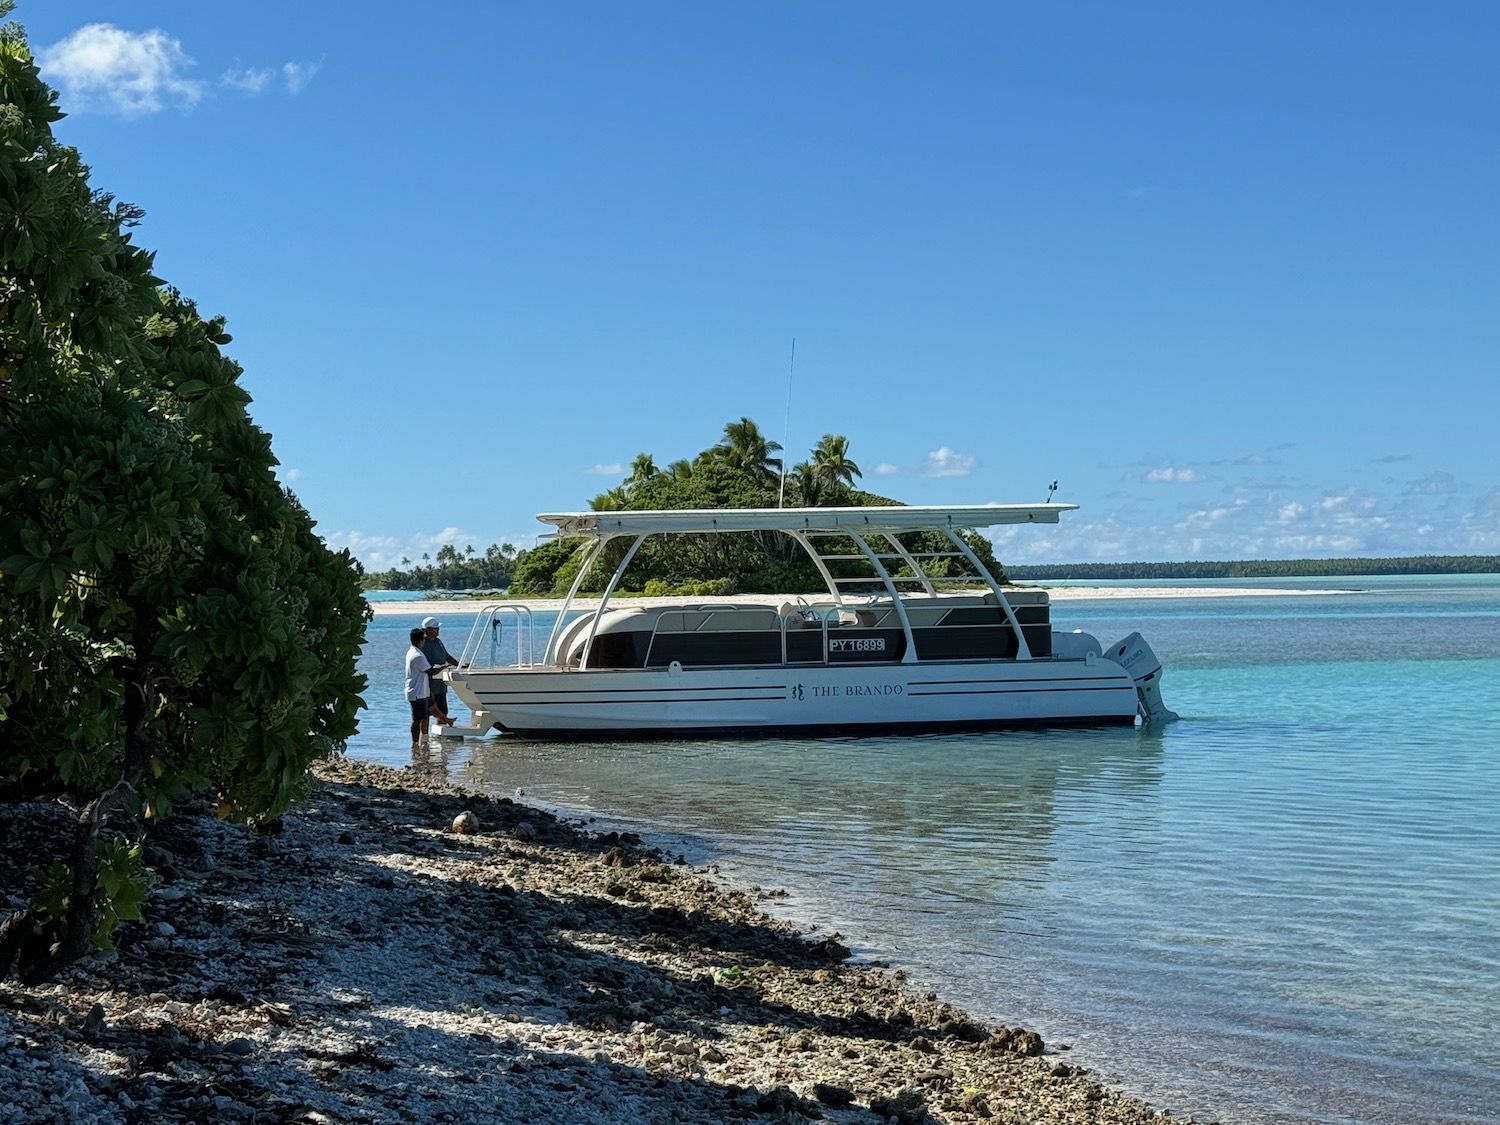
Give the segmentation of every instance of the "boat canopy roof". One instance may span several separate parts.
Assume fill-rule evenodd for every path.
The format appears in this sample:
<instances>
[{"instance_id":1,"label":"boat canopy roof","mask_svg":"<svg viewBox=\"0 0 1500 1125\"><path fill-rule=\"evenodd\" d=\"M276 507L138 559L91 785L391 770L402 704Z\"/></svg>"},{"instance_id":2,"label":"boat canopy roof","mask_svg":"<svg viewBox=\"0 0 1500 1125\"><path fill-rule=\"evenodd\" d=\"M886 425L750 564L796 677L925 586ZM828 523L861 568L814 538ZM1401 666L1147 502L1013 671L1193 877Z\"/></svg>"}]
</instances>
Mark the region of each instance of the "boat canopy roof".
<instances>
[{"instance_id":1,"label":"boat canopy roof","mask_svg":"<svg viewBox=\"0 0 1500 1125\"><path fill-rule=\"evenodd\" d=\"M896 533L929 530L954 530L1024 523L1057 523L1060 512L1078 508L1074 504L1046 503L1029 505L1001 504L946 507L932 506L898 506L604 511L540 514L538 519L557 528L553 535L560 538L581 537L595 538L666 533L705 533L754 531Z\"/></svg>"}]
</instances>

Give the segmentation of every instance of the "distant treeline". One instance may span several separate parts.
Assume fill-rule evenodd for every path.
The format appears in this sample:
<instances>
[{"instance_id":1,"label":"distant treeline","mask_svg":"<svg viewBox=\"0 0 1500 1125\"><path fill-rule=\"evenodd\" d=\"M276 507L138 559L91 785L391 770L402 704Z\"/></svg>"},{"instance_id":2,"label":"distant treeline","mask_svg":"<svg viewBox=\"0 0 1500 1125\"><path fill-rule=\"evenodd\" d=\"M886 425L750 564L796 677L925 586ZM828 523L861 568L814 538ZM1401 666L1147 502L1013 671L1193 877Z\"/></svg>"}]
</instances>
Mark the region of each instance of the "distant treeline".
<instances>
[{"instance_id":1,"label":"distant treeline","mask_svg":"<svg viewBox=\"0 0 1500 1125\"><path fill-rule=\"evenodd\" d=\"M1446 556L1428 555L1402 558L1373 558L1097 563L1046 565L1010 565L1005 569L1013 580L1082 580L1267 578L1500 573L1500 556Z\"/></svg>"},{"instance_id":2,"label":"distant treeline","mask_svg":"<svg viewBox=\"0 0 1500 1125\"><path fill-rule=\"evenodd\" d=\"M479 556L472 545L460 552L455 545L448 544L438 550L435 565L425 553L422 566L413 566L410 558L401 559L403 569L366 573L363 584L366 589L406 590L450 590L505 589L511 584L518 558L517 549L509 543L491 545Z\"/></svg>"}]
</instances>

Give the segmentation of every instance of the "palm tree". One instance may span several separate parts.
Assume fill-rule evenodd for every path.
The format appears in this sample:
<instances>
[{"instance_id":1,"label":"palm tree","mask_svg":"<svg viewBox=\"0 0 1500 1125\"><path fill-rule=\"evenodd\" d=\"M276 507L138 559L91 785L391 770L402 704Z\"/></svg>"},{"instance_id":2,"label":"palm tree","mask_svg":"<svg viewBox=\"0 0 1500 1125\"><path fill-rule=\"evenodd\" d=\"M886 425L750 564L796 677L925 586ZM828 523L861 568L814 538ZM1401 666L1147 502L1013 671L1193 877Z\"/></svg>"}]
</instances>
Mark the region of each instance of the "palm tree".
<instances>
[{"instance_id":1,"label":"palm tree","mask_svg":"<svg viewBox=\"0 0 1500 1125\"><path fill-rule=\"evenodd\" d=\"M790 471L788 478L804 507L815 507L821 504L823 491L823 487L816 468L807 461L803 461L796 464Z\"/></svg>"},{"instance_id":2,"label":"palm tree","mask_svg":"<svg viewBox=\"0 0 1500 1125\"><path fill-rule=\"evenodd\" d=\"M842 435L825 434L812 451L813 466L821 484L827 489L835 492L852 488L855 479L863 475L859 466L848 458L849 439Z\"/></svg>"},{"instance_id":3,"label":"palm tree","mask_svg":"<svg viewBox=\"0 0 1500 1125\"><path fill-rule=\"evenodd\" d=\"M679 482L690 478L693 474L693 464L685 459L679 459L669 464L663 473L670 481Z\"/></svg>"},{"instance_id":4,"label":"palm tree","mask_svg":"<svg viewBox=\"0 0 1500 1125\"><path fill-rule=\"evenodd\" d=\"M768 484L777 480L783 461L770 455L781 450L781 445L766 438L755 423L746 416L726 425L723 440L714 448L727 463L745 473L758 482Z\"/></svg>"},{"instance_id":5,"label":"palm tree","mask_svg":"<svg viewBox=\"0 0 1500 1125\"><path fill-rule=\"evenodd\" d=\"M619 511L627 508L629 498L626 488L622 485L612 488L590 500L590 510L601 511Z\"/></svg>"},{"instance_id":6,"label":"palm tree","mask_svg":"<svg viewBox=\"0 0 1500 1125\"><path fill-rule=\"evenodd\" d=\"M652 455L642 452L636 456L631 465L630 472L623 483L627 488L650 480L659 475L659 471L656 466Z\"/></svg>"}]
</instances>

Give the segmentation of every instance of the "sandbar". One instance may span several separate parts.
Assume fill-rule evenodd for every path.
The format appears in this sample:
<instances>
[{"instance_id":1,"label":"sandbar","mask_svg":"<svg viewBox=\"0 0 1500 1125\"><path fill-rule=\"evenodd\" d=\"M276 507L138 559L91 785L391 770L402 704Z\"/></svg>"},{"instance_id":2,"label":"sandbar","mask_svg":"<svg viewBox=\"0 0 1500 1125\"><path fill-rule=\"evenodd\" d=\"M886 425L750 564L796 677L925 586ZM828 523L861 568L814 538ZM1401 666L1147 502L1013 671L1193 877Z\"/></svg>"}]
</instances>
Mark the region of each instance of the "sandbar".
<instances>
[{"instance_id":1,"label":"sandbar","mask_svg":"<svg viewBox=\"0 0 1500 1125\"><path fill-rule=\"evenodd\" d=\"M1044 583L1022 583L1017 588L1046 589L1054 602L1096 600L1300 596L1357 594L1362 591L1347 588L1191 587L1140 586L1048 586ZM523 605L535 611L558 609L562 604L562 599L520 598L473 598L453 597L412 600L376 600L369 603L376 614L467 615L496 602ZM645 597L616 597L615 604L620 607L635 606L646 608L682 605L771 603L777 600L776 595L740 595ZM582 598L574 603L579 609L597 605L596 598Z\"/></svg>"}]
</instances>

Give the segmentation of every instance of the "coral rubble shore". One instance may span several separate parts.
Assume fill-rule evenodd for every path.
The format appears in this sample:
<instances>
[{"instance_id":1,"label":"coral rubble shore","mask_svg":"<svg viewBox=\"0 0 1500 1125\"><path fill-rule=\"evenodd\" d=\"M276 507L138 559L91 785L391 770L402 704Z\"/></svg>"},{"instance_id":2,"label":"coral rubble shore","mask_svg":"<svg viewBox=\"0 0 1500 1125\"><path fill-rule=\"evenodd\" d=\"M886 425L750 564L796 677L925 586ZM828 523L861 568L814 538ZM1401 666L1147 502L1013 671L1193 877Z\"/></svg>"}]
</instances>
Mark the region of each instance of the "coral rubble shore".
<instances>
[{"instance_id":1,"label":"coral rubble shore","mask_svg":"<svg viewBox=\"0 0 1500 1125\"><path fill-rule=\"evenodd\" d=\"M625 837L592 835L541 811L377 766L344 760L319 765L320 788L285 817L279 836L254 836L205 812L183 812L157 828L148 855L161 874L143 922L121 926L118 946L38 988L0 982L0 1123L43 1121L472 1122L716 1122L729 1121L1129 1123L1158 1120L1158 1112L1098 1083L1026 1031L982 1026L947 1005L904 989L898 972L847 963L836 938L815 941L762 914L752 901ZM13 907L24 893L15 861L0 867ZM0 810L8 844L22 839L21 809Z\"/></svg>"}]
</instances>

